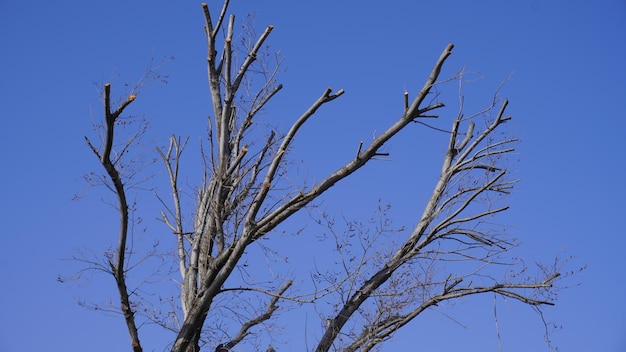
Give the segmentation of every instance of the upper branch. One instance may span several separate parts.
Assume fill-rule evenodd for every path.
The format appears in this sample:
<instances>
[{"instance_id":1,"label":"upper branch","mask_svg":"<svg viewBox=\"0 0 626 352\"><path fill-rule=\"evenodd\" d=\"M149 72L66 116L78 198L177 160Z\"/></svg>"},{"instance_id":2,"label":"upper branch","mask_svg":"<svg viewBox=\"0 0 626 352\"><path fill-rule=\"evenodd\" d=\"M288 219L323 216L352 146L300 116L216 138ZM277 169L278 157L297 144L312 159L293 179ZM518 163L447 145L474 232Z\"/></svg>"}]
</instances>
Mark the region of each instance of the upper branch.
<instances>
[{"instance_id":1,"label":"upper branch","mask_svg":"<svg viewBox=\"0 0 626 352\"><path fill-rule=\"evenodd\" d=\"M500 125L506 121L510 120L510 117L504 117L504 113L508 104L508 99L505 99L496 117L492 123L466 148L463 152L459 154L457 161L458 164L468 159L468 157L488 135Z\"/></svg>"},{"instance_id":2,"label":"upper branch","mask_svg":"<svg viewBox=\"0 0 626 352\"><path fill-rule=\"evenodd\" d=\"M345 91L341 90L333 94L331 88L327 88L323 95L302 115L296 121L292 126L284 138L267 171L261 191L257 194L247 215L246 223L253 224L259 211L270 189L271 184L278 169L283 157L294 138L300 128L322 105L335 99L342 95Z\"/></svg>"},{"instance_id":3,"label":"upper branch","mask_svg":"<svg viewBox=\"0 0 626 352\"><path fill-rule=\"evenodd\" d=\"M113 185L118 201L118 210L120 218L120 227L115 262L109 260L109 264L116 282L121 305L121 309L124 316L131 340L132 347L135 352L141 352L142 348L139 339L138 332L134 317L134 312L131 307L128 289L127 290L125 273L126 259L125 260L129 221L129 212L125 187L118 170L115 165L111 160L111 154L114 141L116 120L128 105L133 102L136 96L131 94L115 111L111 112L110 84L108 82L104 87L105 126L106 126L104 147L102 154L98 154L97 150L86 137L87 143L99 158L101 163L105 169Z\"/></svg>"},{"instance_id":4,"label":"upper branch","mask_svg":"<svg viewBox=\"0 0 626 352\"><path fill-rule=\"evenodd\" d=\"M264 42L270 34L274 27L272 25L268 25L246 57L238 72L233 84L232 89L233 93L237 91L251 64L257 59L257 55L262 46Z\"/></svg>"},{"instance_id":5,"label":"upper branch","mask_svg":"<svg viewBox=\"0 0 626 352\"><path fill-rule=\"evenodd\" d=\"M419 107L434 85L441 71L443 64L452 52L453 44L448 44L437 61L429 77L411 105L397 121L371 143L370 146L360 153L352 160L318 183L308 192L297 195L277 208L258 222L258 226L259 230L256 236L261 236L270 231L283 221L294 213L308 204L339 181L345 178L363 166L370 160L375 157L382 146L391 138L424 112L445 106L440 103L434 104L424 108ZM256 216L256 212L252 215Z\"/></svg>"},{"instance_id":6,"label":"upper branch","mask_svg":"<svg viewBox=\"0 0 626 352\"><path fill-rule=\"evenodd\" d=\"M440 74L443 64L448 57L452 54L452 50L455 46L450 42L444 50L437 61L429 77L415 99L405 113L406 118L412 119L418 117L422 113L432 109L420 109L421 104L432 88L437 80Z\"/></svg>"}]
</instances>

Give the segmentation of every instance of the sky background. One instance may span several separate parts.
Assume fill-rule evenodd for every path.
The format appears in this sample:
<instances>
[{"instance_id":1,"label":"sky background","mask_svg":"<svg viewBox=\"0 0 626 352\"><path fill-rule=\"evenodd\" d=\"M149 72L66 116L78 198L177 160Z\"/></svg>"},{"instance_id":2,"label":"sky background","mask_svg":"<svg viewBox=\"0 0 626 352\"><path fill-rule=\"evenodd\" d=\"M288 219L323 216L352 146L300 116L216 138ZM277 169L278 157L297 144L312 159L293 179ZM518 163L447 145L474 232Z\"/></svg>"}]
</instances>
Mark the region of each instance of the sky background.
<instances>
[{"instance_id":1,"label":"sky background","mask_svg":"<svg viewBox=\"0 0 626 352\"><path fill-rule=\"evenodd\" d=\"M329 86L347 93L323 108L296 142L292 156L300 171L313 182L354 156L359 140L366 140L399 117L405 88L414 96L448 42L456 45L441 77L450 76L463 67L483 78L464 87L469 107L485 106L502 80L511 77L499 95L510 98L511 131L522 140L514 170L521 181L510 200L511 210L500 219L523 244L520 254L529 261L551 261L556 254L575 257L568 268L587 266L586 270L565 282L573 287L563 291L556 306L546 309L546 317L563 325L551 338L561 351L626 351L626 284L623 259L626 231L619 219L624 216L626 150L624 146L626 77L626 0L583 1L384 1L232 1L231 12L243 20L247 12L255 13L255 26L260 33L267 23L276 26L268 43L284 57L280 82L286 86L269 106L265 117L276 126L285 128ZM0 351L130 351L123 319L78 307L77 299L105 301L114 288L112 278L103 275L65 284L57 283L57 276L70 276L82 266L68 259L79 249L100 253L115 240L116 214L106 203L112 197L103 189L89 188L80 176L100 167L82 137L97 138L90 125L100 117L99 87L111 81L114 93L124 94L124 83L133 84L142 75L151 59L176 58L160 71L169 76L167 85L155 82L146 86L130 109L152 123L145 142L147 152L164 143L171 134L190 136L192 148L204 134L206 117L210 112L205 66L206 53L200 2L191 1L0 1L0 98L3 133L0 144L5 153L0 181L4 184L0 216L0 265L2 269ZM336 186L322 203L337 214L369 216L379 198L393 205L395 223L412 225L433 183L446 139L415 124L385 148L393 157L366 167L347 183ZM491 298L465 300L448 311L461 323L457 324L439 313L427 313L382 350L498 351ZM504 351L546 351L540 318L525 306L500 305ZM151 191L136 196L144 205L148 239L168 240L166 228L154 220L159 214ZM143 338L146 351L162 351L168 336L148 327ZM287 330L281 351L302 351L302 331ZM456 111L452 107L442 112L441 127L449 125ZM455 99L456 86L450 85L446 94Z\"/></svg>"}]
</instances>

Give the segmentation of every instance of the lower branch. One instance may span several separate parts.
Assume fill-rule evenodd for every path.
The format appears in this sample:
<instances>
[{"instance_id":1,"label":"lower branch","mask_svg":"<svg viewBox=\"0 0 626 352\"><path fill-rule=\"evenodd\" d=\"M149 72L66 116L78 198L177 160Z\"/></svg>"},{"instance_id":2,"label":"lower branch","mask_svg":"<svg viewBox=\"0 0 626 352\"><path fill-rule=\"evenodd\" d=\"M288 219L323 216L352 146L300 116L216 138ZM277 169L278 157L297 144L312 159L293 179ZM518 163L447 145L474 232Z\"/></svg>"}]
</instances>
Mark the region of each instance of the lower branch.
<instances>
[{"instance_id":1,"label":"lower branch","mask_svg":"<svg viewBox=\"0 0 626 352\"><path fill-rule=\"evenodd\" d=\"M273 314L279 307L277 303L280 298L289 287L293 284L293 280L289 280L281 287L273 297L267 307L266 311L254 318L244 323L235 337L225 344L221 344L220 346L227 349L230 349L235 346L243 340L246 336L250 334L250 330L251 328L264 322L271 318Z\"/></svg>"},{"instance_id":2,"label":"lower branch","mask_svg":"<svg viewBox=\"0 0 626 352\"><path fill-rule=\"evenodd\" d=\"M495 284L491 286L481 287L474 287L454 288L464 280L461 278L455 280L452 284L444 285L444 289L440 294L433 296L407 314L395 314L377 323L366 326L358 337L345 351L370 350L373 346L386 340L392 336L392 334L410 322L425 310L442 302L466 296L490 292L499 295L515 299L525 304L537 307L543 305L555 305L551 301L536 299L517 292L515 290L533 289L534 290L552 287L553 281L557 279L560 275L559 273L554 273L541 282L535 283L517 283Z\"/></svg>"}]
</instances>

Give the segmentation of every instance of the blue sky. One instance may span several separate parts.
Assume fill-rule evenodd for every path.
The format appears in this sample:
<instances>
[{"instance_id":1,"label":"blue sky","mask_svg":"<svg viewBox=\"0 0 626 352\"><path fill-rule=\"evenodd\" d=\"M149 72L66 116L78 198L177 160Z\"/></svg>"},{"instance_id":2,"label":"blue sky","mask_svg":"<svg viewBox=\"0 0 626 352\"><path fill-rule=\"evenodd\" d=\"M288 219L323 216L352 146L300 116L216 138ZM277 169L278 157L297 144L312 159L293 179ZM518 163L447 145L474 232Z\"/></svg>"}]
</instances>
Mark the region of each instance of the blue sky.
<instances>
[{"instance_id":1,"label":"blue sky","mask_svg":"<svg viewBox=\"0 0 626 352\"><path fill-rule=\"evenodd\" d=\"M585 265L589 268L567 282L574 287L563 291L556 307L546 309L547 317L564 326L552 338L561 351L626 351L626 311L623 254L626 232L618 220L623 216L626 187L622 181L626 159L624 152L626 73L626 2L622 0L591 1L385 1L278 1L248 2L232 0L232 11L241 19L253 11L259 32L267 23L276 26L268 43L285 58L280 80L286 87L268 107L267 118L276 126L285 127L329 86L347 91L343 97L324 107L295 144L293 158L313 181L354 155L358 142L385 128L401 111L403 90L417 91L447 42L456 44L443 75L452 75L462 67L480 73L481 80L465 86L466 100L482 106L502 80L511 76L500 95L510 98L509 114L514 117L512 130L522 141L515 173L522 181L510 200L511 210L501 219L524 245L520 252L529 262L548 261L560 251L575 256L571 268ZM204 132L209 103L204 60L206 55L200 2L146 1L0 1L0 45L3 53L0 68L0 99L4 132L0 142L5 153L2 180L0 268L4 277L0 297L4 328L0 330L0 351L127 351L129 341L121 318L86 310L75 304L78 299L105 301L112 291L114 282L104 274L69 284L58 284L57 275L70 275L81 266L67 260L77 247L102 252L115 238L115 212L105 203L111 196L102 189L88 189L80 175L100 167L82 137L95 136L90 125L101 113L97 86L111 81L115 92L123 93L123 84L135 82L152 58L176 57L161 71L169 75L168 84L148 84L131 109L152 122L145 142L147 151L164 143L171 134L190 136L195 145ZM393 204L396 223L412 223L439 167L438 151L443 152L442 138L417 126L387 146L394 160L373 164L358 173L350 184L340 184L322 201L337 213L369 215L379 197ZM490 298L464 300L450 311L461 324L431 312L396 337L384 350L417 350L445 350L497 351L497 343ZM501 326L505 351L546 351L540 319L524 306L503 304ZM159 215L156 205L147 205L147 236L166 238L167 229L152 220ZM148 326L144 338L147 350L161 351L163 335ZM301 331L287 330L285 351L301 351ZM446 127L456 110L443 112L440 123ZM140 202L154 203L152 192L139 193ZM71 200L76 193L86 195L80 201ZM453 99L456 87L448 86Z\"/></svg>"}]
</instances>

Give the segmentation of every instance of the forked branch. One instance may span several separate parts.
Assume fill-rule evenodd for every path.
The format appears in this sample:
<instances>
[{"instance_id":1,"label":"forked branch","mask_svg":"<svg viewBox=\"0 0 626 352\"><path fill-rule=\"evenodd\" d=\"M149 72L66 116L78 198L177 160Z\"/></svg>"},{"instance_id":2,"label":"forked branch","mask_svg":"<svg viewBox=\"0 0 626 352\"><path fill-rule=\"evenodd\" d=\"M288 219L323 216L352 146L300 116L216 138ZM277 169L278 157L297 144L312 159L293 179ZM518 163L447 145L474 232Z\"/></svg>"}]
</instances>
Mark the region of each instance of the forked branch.
<instances>
[{"instance_id":1,"label":"forked branch","mask_svg":"<svg viewBox=\"0 0 626 352\"><path fill-rule=\"evenodd\" d=\"M118 244L115 254L116 256L115 261L109 260L109 264L117 285L121 308L128 329L132 347L134 352L140 352L142 351L135 319L135 313L132 308L126 282L125 259L129 224L129 209L126 197L126 190L119 171L111 160L111 155L114 143L115 129L117 120L127 106L134 101L136 95L130 95L115 111L111 111L110 83L104 84L104 104L105 126L106 126L104 147L101 155L97 149L86 136L85 138L89 146L99 159L111 181L118 200L118 210L120 218Z\"/></svg>"},{"instance_id":2,"label":"forked branch","mask_svg":"<svg viewBox=\"0 0 626 352\"><path fill-rule=\"evenodd\" d=\"M378 155L381 147L390 139L396 135L422 113L445 106L441 102L422 108L421 104L434 86L445 60L452 54L453 44L448 44L440 56L428 78L411 105L398 120L379 136L363 151L360 148L358 154L354 159L343 166L314 186L307 193L301 193L284 203L272 212L258 221L258 232L257 237L262 235L270 231L290 216L308 204L341 180L347 177L362 167L368 162ZM252 216L257 216L255 212ZM248 220L255 220L251 218Z\"/></svg>"}]
</instances>

